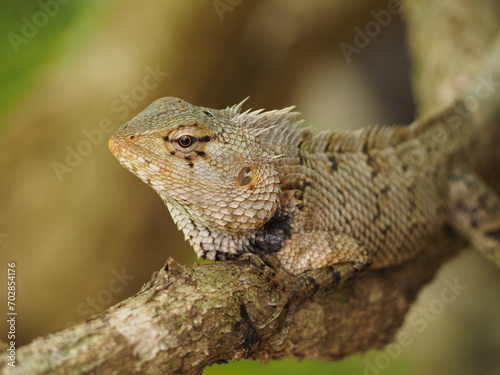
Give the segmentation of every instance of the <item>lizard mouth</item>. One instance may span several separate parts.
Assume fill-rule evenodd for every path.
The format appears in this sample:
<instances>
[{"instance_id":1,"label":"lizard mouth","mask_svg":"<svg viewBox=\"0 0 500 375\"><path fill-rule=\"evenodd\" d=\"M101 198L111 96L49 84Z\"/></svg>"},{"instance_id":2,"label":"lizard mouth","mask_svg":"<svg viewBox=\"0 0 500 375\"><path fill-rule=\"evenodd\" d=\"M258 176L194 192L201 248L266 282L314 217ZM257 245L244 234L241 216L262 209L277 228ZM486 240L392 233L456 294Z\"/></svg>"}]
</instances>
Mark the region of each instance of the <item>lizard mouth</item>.
<instances>
[{"instance_id":1,"label":"lizard mouth","mask_svg":"<svg viewBox=\"0 0 500 375\"><path fill-rule=\"evenodd\" d=\"M147 184L154 187L157 175L160 174L164 177L170 175L171 171L163 164L159 165L155 163L149 158L140 156L134 151L134 147L131 147L129 140L133 142L136 138L134 135L126 138L114 135L109 139L108 144L109 149L121 164L137 176ZM139 165L144 165L150 172L145 172Z\"/></svg>"},{"instance_id":2,"label":"lizard mouth","mask_svg":"<svg viewBox=\"0 0 500 375\"><path fill-rule=\"evenodd\" d=\"M119 140L116 136L112 136L109 140L108 143L108 147L112 153L116 156L118 154L119 148L118 146Z\"/></svg>"},{"instance_id":3,"label":"lizard mouth","mask_svg":"<svg viewBox=\"0 0 500 375\"><path fill-rule=\"evenodd\" d=\"M121 137L114 135L108 140L108 147L113 154L118 160L122 165L126 161L132 157L135 157L135 155L130 148L125 140ZM126 167L130 169L129 167L130 163L128 163Z\"/></svg>"},{"instance_id":4,"label":"lizard mouth","mask_svg":"<svg viewBox=\"0 0 500 375\"><path fill-rule=\"evenodd\" d=\"M108 147L113 154L118 157L118 155L122 154L124 150L128 150L130 144L135 142L138 138L134 135L122 136L119 135L119 131L112 136L111 137L108 142Z\"/></svg>"}]
</instances>

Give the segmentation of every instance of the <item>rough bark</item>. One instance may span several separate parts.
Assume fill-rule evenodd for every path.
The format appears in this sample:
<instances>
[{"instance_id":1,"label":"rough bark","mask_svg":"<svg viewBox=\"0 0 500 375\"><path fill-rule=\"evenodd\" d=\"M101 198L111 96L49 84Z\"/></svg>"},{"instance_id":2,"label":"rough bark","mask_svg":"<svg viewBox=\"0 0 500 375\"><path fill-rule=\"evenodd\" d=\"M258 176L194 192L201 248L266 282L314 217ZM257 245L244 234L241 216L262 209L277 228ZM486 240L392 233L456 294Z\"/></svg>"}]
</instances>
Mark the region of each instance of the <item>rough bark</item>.
<instances>
[{"instance_id":1,"label":"rough bark","mask_svg":"<svg viewBox=\"0 0 500 375\"><path fill-rule=\"evenodd\" d=\"M0 360L0 369L6 374L58 374L79 373L112 374L117 372L129 374L199 374L208 365L247 358L265 361L287 357L332 360L372 348L378 348L389 342L402 323L406 312L422 286L430 280L442 262L454 254L460 244L443 232L433 243L431 248L416 260L400 267L370 272L341 291L331 294L319 294L296 309L286 340L280 342L289 311L285 309L276 320L271 319L281 296L283 285L272 285L248 262L229 262L185 267L170 259L137 294L96 316L70 328L35 340L17 351L17 368L8 368L4 354Z\"/></svg>"}]
</instances>

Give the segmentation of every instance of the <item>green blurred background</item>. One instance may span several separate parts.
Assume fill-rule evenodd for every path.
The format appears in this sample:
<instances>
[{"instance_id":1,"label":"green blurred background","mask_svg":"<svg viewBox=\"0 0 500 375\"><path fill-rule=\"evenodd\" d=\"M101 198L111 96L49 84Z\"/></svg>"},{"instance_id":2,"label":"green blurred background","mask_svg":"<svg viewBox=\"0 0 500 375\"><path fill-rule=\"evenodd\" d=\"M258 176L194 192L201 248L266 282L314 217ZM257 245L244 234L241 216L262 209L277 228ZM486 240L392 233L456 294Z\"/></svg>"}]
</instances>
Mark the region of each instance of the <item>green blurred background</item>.
<instances>
[{"instance_id":1,"label":"green blurred background","mask_svg":"<svg viewBox=\"0 0 500 375\"><path fill-rule=\"evenodd\" d=\"M135 293L170 256L187 265L195 261L194 253L174 226L166 208L153 191L119 165L106 147L109 134L159 96L178 96L194 104L221 109L250 96L245 107L273 109L295 104L308 123L319 129L349 129L369 124L409 123L415 117L409 78L411 67L405 42L405 26L400 16L394 16L375 38L348 62L340 47L340 42L353 43L356 27L362 27L374 19L370 11L387 8L387 1L293 0L231 0L137 1L44 0L15 2L0 1L0 232L0 299L5 302L7 262L17 262L17 345L76 323ZM500 374L500 273L473 252L467 252L444 266L431 286L425 288L409 315L426 321L425 329L409 319L402 329L410 333L411 344L393 356L380 374ZM261 365L248 361L209 367L205 374L306 374L371 374L369 362L382 361L381 352L373 351L335 363L290 360ZM440 296L448 281L456 279L468 287L439 313L425 313ZM0 320L1 341L6 341L6 321Z\"/></svg>"}]
</instances>

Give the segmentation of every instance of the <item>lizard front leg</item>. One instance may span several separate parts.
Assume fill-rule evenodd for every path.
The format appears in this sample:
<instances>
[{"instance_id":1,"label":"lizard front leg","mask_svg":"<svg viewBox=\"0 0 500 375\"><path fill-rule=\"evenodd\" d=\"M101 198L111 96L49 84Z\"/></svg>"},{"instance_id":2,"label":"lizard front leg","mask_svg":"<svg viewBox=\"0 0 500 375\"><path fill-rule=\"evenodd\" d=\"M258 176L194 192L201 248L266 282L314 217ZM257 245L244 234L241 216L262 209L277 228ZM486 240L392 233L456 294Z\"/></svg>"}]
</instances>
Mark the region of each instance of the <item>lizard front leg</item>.
<instances>
[{"instance_id":1,"label":"lizard front leg","mask_svg":"<svg viewBox=\"0 0 500 375\"><path fill-rule=\"evenodd\" d=\"M278 251L266 254L261 251L244 254L243 259L248 259L263 272L263 276L270 280L276 280L277 285L282 285L282 294L271 319L258 326L263 327L271 323L281 315L283 311L287 311L283 328L276 336L276 344L280 345L286 337L295 311L300 304L320 291L329 291L337 289L343 286L369 267L372 263L372 255L363 244L350 236L340 233L328 231L310 231L293 234L284 242L284 246Z\"/></svg>"},{"instance_id":2,"label":"lizard front leg","mask_svg":"<svg viewBox=\"0 0 500 375\"><path fill-rule=\"evenodd\" d=\"M281 266L289 272L306 280L306 284L310 285L311 295L320 290L329 290L341 287L364 271L372 264L373 258L371 253L361 242L346 234L330 231L310 231L293 234L284 242L284 246L277 253L273 254Z\"/></svg>"}]
</instances>

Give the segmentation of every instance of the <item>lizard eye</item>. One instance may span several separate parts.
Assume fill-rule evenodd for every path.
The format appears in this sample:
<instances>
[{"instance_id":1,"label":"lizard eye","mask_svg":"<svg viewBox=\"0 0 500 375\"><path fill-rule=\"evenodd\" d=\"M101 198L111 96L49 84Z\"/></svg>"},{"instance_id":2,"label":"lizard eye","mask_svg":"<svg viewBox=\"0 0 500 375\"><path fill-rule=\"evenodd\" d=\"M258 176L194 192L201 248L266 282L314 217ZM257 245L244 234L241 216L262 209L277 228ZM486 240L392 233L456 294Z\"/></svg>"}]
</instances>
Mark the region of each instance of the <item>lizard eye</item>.
<instances>
[{"instance_id":1,"label":"lizard eye","mask_svg":"<svg viewBox=\"0 0 500 375\"><path fill-rule=\"evenodd\" d=\"M179 137L177 141L180 146L184 148L186 148L192 145L194 140L192 136L187 135L183 135Z\"/></svg>"},{"instance_id":2,"label":"lizard eye","mask_svg":"<svg viewBox=\"0 0 500 375\"><path fill-rule=\"evenodd\" d=\"M197 123L187 124L188 125L181 124L174 128L166 132L161 132L157 135L164 141L163 145L167 151L173 156L187 160L191 162L196 158L205 156L207 149L208 143L212 138L212 134L208 128L205 125Z\"/></svg>"}]
</instances>

